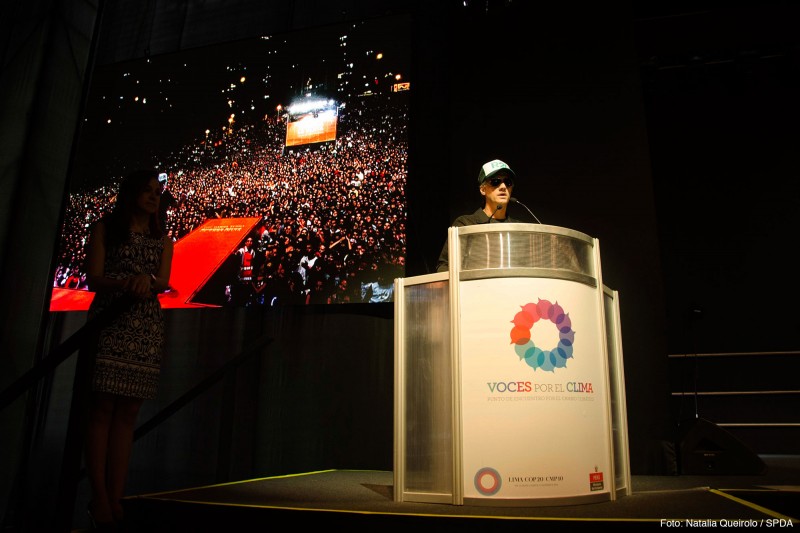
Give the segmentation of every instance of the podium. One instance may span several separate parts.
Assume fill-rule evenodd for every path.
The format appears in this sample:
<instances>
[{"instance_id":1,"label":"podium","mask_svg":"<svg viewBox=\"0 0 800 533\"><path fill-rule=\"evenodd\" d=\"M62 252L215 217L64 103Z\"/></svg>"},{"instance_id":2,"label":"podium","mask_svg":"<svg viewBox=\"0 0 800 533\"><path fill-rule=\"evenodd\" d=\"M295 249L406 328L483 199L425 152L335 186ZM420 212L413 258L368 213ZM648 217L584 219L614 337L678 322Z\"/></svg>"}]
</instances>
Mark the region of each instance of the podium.
<instances>
[{"instance_id":1,"label":"podium","mask_svg":"<svg viewBox=\"0 0 800 533\"><path fill-rule=\"evenodd\" d=\"M506 223L449 228L448 235L449 271L395 280L394 403L394 500L459 505L533 506L582 504L614 500L631 492L618 293L602 284L599 240L570 229L540 224Z\"/></svg>"}]
</instances>

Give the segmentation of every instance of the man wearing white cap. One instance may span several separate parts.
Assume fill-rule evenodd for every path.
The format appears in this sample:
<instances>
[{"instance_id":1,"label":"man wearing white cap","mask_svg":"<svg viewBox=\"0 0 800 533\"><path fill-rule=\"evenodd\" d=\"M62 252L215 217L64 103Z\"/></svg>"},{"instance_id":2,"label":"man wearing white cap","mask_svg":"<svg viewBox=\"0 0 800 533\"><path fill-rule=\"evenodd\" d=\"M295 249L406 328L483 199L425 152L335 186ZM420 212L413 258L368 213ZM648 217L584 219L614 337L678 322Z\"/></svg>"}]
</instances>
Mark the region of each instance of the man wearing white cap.
<instances>
[{"instance_id":1,"label":"man wearing white cap","mask_svg":"<svg viewBox=\"0 0 800 533\"><path fill-rule=\"evenodd\" d=\"M512 191L515 183L515 174L507 164L500 160L493 160L486 163L481 167L478 178L479 192L484 198L484 206L471 214L459 216L451 225L456 227L481 224L511 222L522 222L507 216L507 205L511 200ZM448 246L446 241L437 264L437 272L448 271Z\"/></svg>"}]
</instances>

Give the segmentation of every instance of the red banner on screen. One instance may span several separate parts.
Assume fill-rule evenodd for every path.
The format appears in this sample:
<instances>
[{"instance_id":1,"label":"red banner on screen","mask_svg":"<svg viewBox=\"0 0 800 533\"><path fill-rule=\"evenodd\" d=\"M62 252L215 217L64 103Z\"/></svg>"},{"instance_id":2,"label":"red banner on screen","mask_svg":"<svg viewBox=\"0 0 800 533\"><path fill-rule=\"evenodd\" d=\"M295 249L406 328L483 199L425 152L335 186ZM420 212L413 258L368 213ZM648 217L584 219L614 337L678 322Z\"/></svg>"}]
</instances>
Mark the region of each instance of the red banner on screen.
<instances>
[{"instance_id":1,"label":"red banner on screen","mask_svg":"<svg viewBox=\"0 0 800 533\"><path fill-rule=\"evenodd\" d=\"M170 280L171 290L158 296L163 308L185 308L218 307L205 304L191 302L194 296L222 264L236 249L244 238L259 222L260 218L230 218L226 219L210 219L182 239L175 243ZM94 296L93 292L85 290L54 288L50 304L50 311L78 311L87 310Z\"/></svg>"}]
</instances>

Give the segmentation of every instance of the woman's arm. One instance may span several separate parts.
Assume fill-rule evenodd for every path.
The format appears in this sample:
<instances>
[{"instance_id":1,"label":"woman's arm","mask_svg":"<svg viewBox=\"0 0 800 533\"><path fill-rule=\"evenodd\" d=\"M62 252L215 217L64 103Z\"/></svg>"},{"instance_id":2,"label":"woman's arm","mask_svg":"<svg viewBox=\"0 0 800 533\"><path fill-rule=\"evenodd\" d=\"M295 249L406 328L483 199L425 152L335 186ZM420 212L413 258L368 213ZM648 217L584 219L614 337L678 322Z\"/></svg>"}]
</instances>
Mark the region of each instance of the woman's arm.
<instances>
[{"instance_id":1,"label":"woman's arm","mask_svg":"<svg viewBox=\"0 0 800 533\"><path fill-rule=\"evenodd\" d=\"M171 263L173 255L174 245L172 241L169 237L165 236L162 238L163 242L163 248L159 268L157 273L151 277L151 288L159 293L164 291L169 287L169 283L171 271Z\"/></svg>"},{"instance_id":2,"label":"woman's arm","mask_svg":"<svg viewBox=\"0 0 800 533\"><path fill-rule=\"evenodd\" d=\"M348 237L344 236L342 237L330 245L329 248L330 249L334 248L336 246L343 241L347 240L347 238Z\"/></svg>"},{"instance_id":3,"label":"woman's arm","mask_svg":"<svg viewBox=\"0 0 800 533\"><path fill-rule=\"evenodd\" d=\"M86 261L87 277L87 284L90 291L97 292L103 292L123 290L125 286L126 280L109 278L105 276L104 266L105 262L105 239L106 229L103 222L98 222L93 228L90 237L87 249Z\"/></svg>"},{"instance_id":4,"label":"woman's arm","mask_svg":"<svg viewBox=\"0 0 800 533\"><path fill-rule=\"evenodd\" d=\"M105 240L106 229L103 222L98 222L93 229L88 244L86 261L87 271L87 283L90 290L96 292L108 292L123 291L133 296L141 298L149 296L155 290L162 291L168 287L173 247L173 243L168 237L164 237L164 247L158 272L155 276L145 273L130 276L124 279L116 279L105 276L105 255L106 251Z\"/></svg>"}]
</instances>

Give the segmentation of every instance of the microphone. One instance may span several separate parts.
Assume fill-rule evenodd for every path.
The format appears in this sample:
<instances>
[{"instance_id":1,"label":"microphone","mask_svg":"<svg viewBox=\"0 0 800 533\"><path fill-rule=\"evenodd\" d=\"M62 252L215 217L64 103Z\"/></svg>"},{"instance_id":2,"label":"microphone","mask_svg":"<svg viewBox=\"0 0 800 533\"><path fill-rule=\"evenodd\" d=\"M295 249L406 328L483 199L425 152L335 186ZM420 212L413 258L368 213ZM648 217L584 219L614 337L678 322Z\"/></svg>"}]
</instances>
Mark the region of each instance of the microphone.
<instances>
[{"instance_id":1,"label":"microphone","mask_svg":"<svg viewBox=\"0 0 800 533\"><path fill-rule=\"evenodd\" d=\"M493 218L498 211L503 209L505 207L501 204L498 204L498 205L489 217L485 223L490 223Z\"/></svg>"},{"instance_id":2,"label":"microphone","mask_svg":"<svg viewBox=\"0 0 800 533\"><path fill-rule=\"evenodd\" d=\"M524 204L514 197L511 197L510 200L512 202L520 205L527 210L530 215L535 219L537 223L542 224L533 212Z\"/></svg>"}]
</instances>

